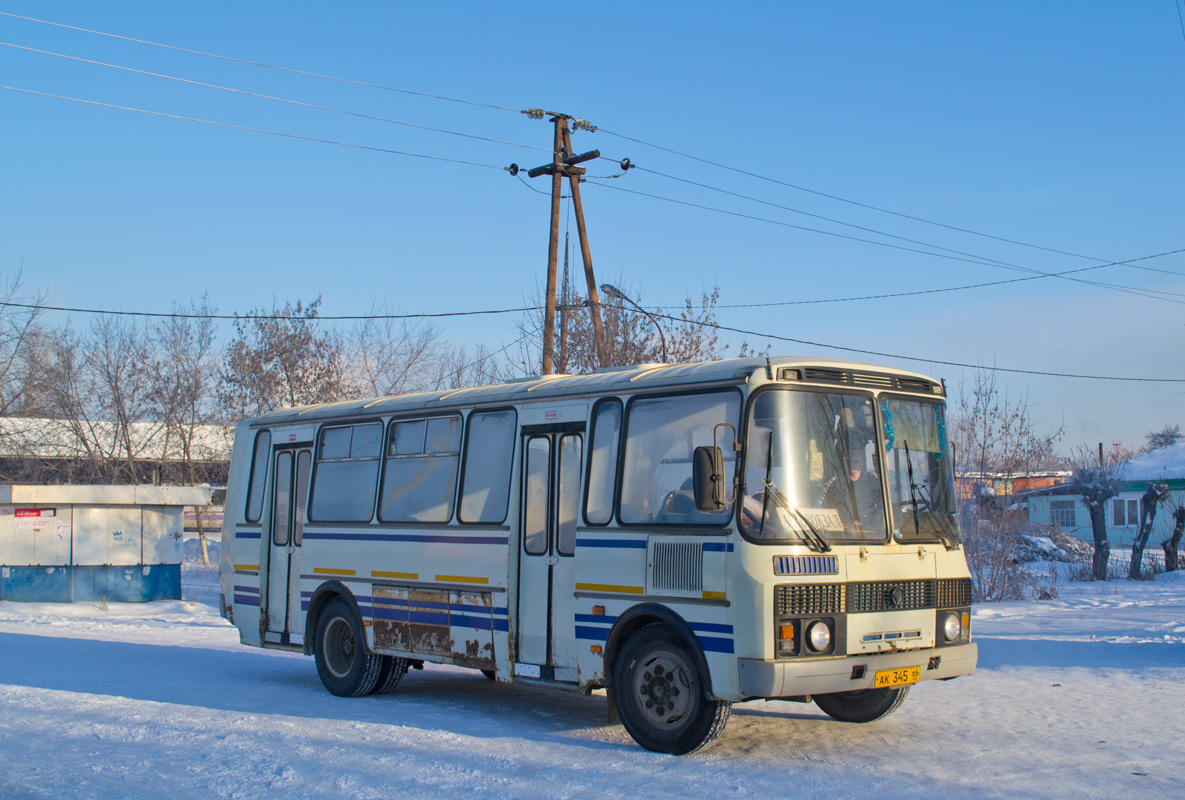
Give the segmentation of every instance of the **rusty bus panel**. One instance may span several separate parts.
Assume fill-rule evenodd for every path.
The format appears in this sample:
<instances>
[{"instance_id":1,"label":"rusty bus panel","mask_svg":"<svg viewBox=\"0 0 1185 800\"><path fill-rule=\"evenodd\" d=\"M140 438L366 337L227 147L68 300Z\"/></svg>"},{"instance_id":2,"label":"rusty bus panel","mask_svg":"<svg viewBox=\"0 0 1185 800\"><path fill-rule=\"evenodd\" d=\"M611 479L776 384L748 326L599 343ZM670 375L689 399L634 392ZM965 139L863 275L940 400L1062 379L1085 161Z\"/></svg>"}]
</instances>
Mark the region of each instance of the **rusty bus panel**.
<instances>
[{"instance_id":1,"label":"rusty bus panel","mask_svg":"<svg viewBox=\"0 0 1185 800\"><path fill-rule=\"evenodd\" d=\"M374 635L375 649L379 651L406 651L410 648L408 606L408 589L400 587L377 587L373 588L373 622L372 627Z\"/></svg>"},{"instance_id":2,"label":"rusty bus panel","mask_svg":"<svg viewBox=\"0 0 1185 800\"><path fill-rule=\"evenodd\" d=\"M493 638L493 595L489 592L472 592L457 590L451 592L451 622L454 645L451 655L457 663L489 670L495 666Z\"/></svg>"}]
</instances>

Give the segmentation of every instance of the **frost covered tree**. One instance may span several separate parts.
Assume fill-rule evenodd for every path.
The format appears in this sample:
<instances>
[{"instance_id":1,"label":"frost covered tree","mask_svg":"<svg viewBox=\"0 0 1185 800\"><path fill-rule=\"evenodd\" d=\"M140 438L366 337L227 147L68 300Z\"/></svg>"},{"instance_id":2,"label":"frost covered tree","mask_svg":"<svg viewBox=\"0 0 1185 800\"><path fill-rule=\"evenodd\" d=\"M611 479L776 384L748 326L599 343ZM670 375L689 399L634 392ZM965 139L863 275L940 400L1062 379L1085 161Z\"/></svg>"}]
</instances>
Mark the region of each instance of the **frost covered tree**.
<instances>
[{"instance_id":1,"label":"frost covered tree","mask_svg":"<svg viewBox=\"0 0 1185 800\"><path fill-rule=\"evenodd\" d=\"M1145 451L1150 451L1174 444L1185 439L1185 434L1182 434L1179 423L1170 427L1167 422L1162 430L1150 432L1145 436L1146 442Z\"/></svg>"},{"instance_id":2,"label":"frost covered tree","mask_svg":"<svg viewBox=\"0 0 1185 800\"><path fill-rule=\"evenodd\" d=\"M1094 552L1092 564L1092 575L1095 580L1106 580L1110 548L1106 533L1105 513L1106 503L1118 494L1122 475L1122 464L1113 460L1107 461L1100 445L1097 457L1090 446L1084 445L1075 450L1069 460L1073 476L1068 484L1074 492L1082 496L1088 509L1094 543Z\"/></svg>"}]
</instances>

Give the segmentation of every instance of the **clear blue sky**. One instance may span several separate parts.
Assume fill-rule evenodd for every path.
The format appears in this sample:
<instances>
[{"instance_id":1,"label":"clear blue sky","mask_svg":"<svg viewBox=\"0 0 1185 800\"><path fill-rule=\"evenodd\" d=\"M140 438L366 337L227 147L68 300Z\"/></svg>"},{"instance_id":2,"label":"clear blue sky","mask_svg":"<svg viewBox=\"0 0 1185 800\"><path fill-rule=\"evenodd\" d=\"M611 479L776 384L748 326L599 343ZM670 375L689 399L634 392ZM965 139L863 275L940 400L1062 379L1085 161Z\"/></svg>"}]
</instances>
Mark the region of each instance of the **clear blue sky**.
<instances>
[{"instance_id":1,"label":"clear blue sky","mask_svg":"<svg viewBox=\"0 0 1185 800\"><path fill-rule=\"evenodd\" d=\"M897 250L786 227L799 225L930 251L940 248L1052 273L1100 263L939 228L720 169L612 135L620 134L812 190L951 225L1098 259L1122 261L1185 248L1185 40L1174 1L1060 2L603 3L577 6L536 3L48 2L0 0L0 11L258 62L516 109L538 106L588 118L603 131L577 133L574 145L643 166L607 184L783 223L760 222L586 184L583 192L597 277L632 287L646 305L676 306L685 295L721 286L720 323L761 333L928 359L1040 371L1185 379L1185 252L1138 263L1158 271L1115 265L1078 274L1082 279L1138 289L1140 295L1053 277L941 294L757 309L722 306L910 292L1026 277L1033 273ZM367 313L376 299L407 313L518 307L529 301L545 275L549 201L503 171L289 139L0 90L0 269L11 274L23 263L26 287L48 291L52 305L162 311L206 293L222 313L323 295L325 314ZM321 80L0 16L0 42L540 148L525 149L295 106L0 46L0 82L7 86L255 128L504 167L549 161L551 126L516 113ZM1011 396L1027 395L1044 426L1066 425L1065 446L1101 441L1139 445L1146 431L1185 420L1185 383L1128 383L1005 374ZM926 372L957 386L966 369L772 341L773 352L862 358ZM448 322L449 338L499 347L518 337L510 316ZM657 172L759 199L766 205L662 177ZM776 207L784 206L882 232L860 231ZM615 174L613 163L590 164L590 176Z\"/></svg>"}]
</instances>

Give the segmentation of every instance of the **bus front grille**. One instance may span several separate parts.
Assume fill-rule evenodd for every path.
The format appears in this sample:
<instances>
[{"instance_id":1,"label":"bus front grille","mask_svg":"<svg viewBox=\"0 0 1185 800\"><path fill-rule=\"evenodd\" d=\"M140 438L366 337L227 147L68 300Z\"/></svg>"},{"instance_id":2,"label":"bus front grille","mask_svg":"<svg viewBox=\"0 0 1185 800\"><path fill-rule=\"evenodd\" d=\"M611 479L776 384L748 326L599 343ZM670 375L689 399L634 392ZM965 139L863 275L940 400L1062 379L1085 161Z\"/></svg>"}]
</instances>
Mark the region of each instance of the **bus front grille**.
<instances>
[{"instance_id":1,"label":"bus front grille","mask_svg":"<svg viewBox=\"0 0 1185 800\"><path fill-rule=\"evenodd\" d=\"M960 579L938 579L937 584L937 607L944 608L966 607L972 605L972 582L970 578L962 578Z\"/></svg>"},{"instance_id":2,"label":"bus front grille","mask_svg":"<svg viewBox=\"0 0 1185 800\"><path fill-rule=\"evenodd\" d=\"M916 580L882 581L854 583L849 586L849 611L853 613L923 609L935 607L935 581L927 579Z\"/></svg>"},{"instance_id":3,"label":"bus front grille","mask_svg":"<svg viewBox=\"0 0 1185 800\"><path fill-rule=\"evenodd\" d=\"M845 585L841 584L806 584L802 585L779 585L775 587L775 611L780 616L803 616L840 613L844 610Z\"/></svg>"}]
</instances>

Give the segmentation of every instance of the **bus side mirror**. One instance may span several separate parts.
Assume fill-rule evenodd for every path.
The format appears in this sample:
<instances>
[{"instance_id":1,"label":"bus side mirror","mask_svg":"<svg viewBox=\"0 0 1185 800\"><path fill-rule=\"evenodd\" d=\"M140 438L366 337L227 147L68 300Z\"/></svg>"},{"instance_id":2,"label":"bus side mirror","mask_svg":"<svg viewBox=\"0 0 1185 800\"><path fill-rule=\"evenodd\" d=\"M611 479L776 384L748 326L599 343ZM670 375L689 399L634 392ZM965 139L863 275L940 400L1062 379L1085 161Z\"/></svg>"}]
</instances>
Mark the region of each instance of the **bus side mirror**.
<instances>
[{"instance_id":1,"label":"bus side mirror","mask_svg":"<svg viewBox=\"0 0 1185 800\"><path fill-rule=\"evenodd\" d=\"M724 471L722 450L717 446L699 446L694 449L693 458L693 486L696 509L702 512L715 512L724 508Z\"/></svg>"}]
</instances>

